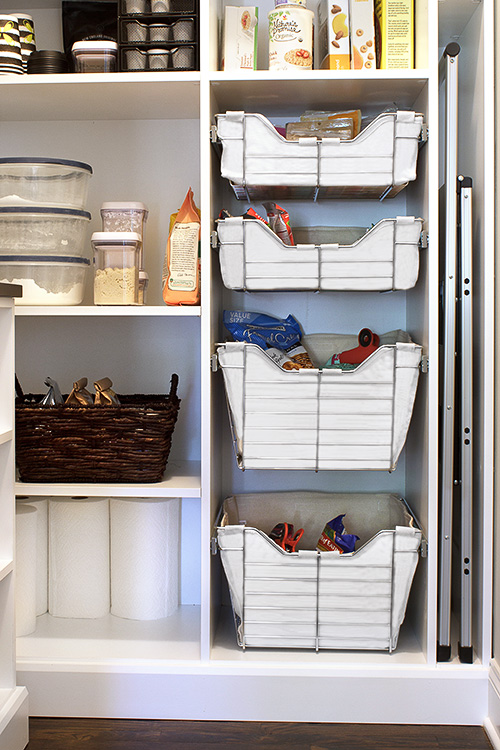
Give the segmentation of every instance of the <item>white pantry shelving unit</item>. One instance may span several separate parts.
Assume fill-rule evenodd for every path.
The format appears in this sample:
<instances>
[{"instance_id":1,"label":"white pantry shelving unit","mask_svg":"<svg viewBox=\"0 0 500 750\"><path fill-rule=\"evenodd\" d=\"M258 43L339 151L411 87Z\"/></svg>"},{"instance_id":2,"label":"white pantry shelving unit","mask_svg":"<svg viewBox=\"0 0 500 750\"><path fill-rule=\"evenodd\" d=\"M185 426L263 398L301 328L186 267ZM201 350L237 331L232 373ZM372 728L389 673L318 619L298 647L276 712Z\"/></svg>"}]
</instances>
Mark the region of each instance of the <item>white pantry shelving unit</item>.
<instances>
[{"instance_id":1,"label":"white pantry shelving unit","mask_svg":"<svg viewBox=\"0 0 500 750\"><path fill-rule=\"evenodd\" d=\"M155 623L67 620L41 616L35 633L17 640L18 682L27 686L33 715L482 724L486 714L491 613L492 421L478 416L476 438L477 464L485 469L476 486L475 556L474 664L436 663L437 608L439 331L438 195L440 171L438 62L441 48L453 38L464 48L463 170L475 179L477 312L477 414L492 413L492 341L490 337L492 309L492 176L487 156L492 143L492 0L416 0L417 69L411 71L335 72L321 71L279 76L266 69L266 17L273 0L261 1L259 71L231 74L218 71L218 27L225 1L200 2L200 72L2 77L9 105L0 114L1 155L41 155L82 160L94 166L87 209L92 213L91 231L100 228L99 207L106 200L141 200L149 207L145 255L150 284L145 308L94 308L89 293L80 308L16 308L16 371L25 391L43 392L43 378L50 374L65 388L83 374L91 381L107 374L121 392L165 392L172 372L177 372L182 403L165 480L158 485L15 485L16 493L35 496L68 495L182 497L181 574L182 605L177 615ZM415 289L391 293L241 293L224 290L210 236L221 207L241 215L249 204L238 202L219 172L219 157L209 138L216 114L232 109L261 113L279 124L309 108L358 107L372 115L392 105L424 113L430 136L419 152L418 179L390 201L287 201L295 225L368 225L393 215L423 216L430 243L421 253L421 275ZM420 561L396 652L315 652L263 649L242 651L237 647L219 558L210 554L210 541L219 505L228 494L279 489L398 492L405 497L419 519L430 549ZM211 355L223 337L222 309L249 309L284 316L293 312L307 333L405 329L429 356L429 372L422 372L409 436L395 472L238 471L233 453L220 372L211 371ZM171 309L162 305L160 279L170 214L177 209L190 185L202 213L202 307ZM62 48L59 27L60 0L29 0L18 7L33 13L39 48Z\"/></svg>"}]
</instances>

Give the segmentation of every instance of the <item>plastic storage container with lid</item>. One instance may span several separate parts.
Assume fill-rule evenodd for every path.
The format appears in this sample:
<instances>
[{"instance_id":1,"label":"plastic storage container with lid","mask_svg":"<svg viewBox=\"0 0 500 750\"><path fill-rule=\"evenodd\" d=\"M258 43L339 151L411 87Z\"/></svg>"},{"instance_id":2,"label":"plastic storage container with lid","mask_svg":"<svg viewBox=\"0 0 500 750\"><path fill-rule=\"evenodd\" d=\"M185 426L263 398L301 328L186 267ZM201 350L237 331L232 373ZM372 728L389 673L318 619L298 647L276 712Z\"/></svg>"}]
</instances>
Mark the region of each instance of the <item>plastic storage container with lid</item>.
<instances>
[{"instance_id":1,"label":"plastic storage container with lid","mask_svg":"<svg viewBox=\"0 0 500 750\"><path fill-rule=\"evenodd\" d=\"M40 206L0 206L0 254L63 256L84 257L87 253L87 244L86 240L88 226L91 216L87 211L63 208Z\"/></svg>"},{"instance_id":2,"label":"plastic storage container with lid","mask_svg":"<svg viewBox=\"0 0 500 750\"><path fill-rule=\"evenodd\" d=\"M148 215L148 209L142 202L106 202L101 205L102 228L103 232L134 232L140 235L141 245L140 268L143 269L143 250L145 227Z\"/></svg>"},{"instance_id":3,"label":"plastic storage container with lid","mask_svg":"<svg viewBox=\"0 0 500 750\"><path fill-rule=\"evenodd\" d=\"M139 234L134 232L94 232L91 239L94 250L94 304L99 305L134 305L139 304L139 270L141 239Z\"/></svg>"},{"instance_id":4,"label":"plastic storage container with lid","mask_svg":"<svg viewBox=\"0 0 500 750\"><path fill-rule=\"evenodd\" d=\"M87 198L89 181L92 174L92 167L85 163L71 160L35 157L2 157L0 161L0 205L8 206L29 204L84 209Z\"/></svg>"},{"instance_id":5,"label":"plastic storage container with lid","mask_svg":"<svg viewBox=\"0 0 500 750\"><path fill-rule=\"evenodd\" d=\"M90 41L79 41L74 43L72 47L72 56L76 73L112 72L116 71L118 48L117 42L103 40L92 40Z\"/></svg>"},{"instance_id":6,"label":"plastic storage container with lid","mask_svg":"<svg viewBox=\"0 0 500 750\"><path fill-rule=\"evenodd\" d=\"M23 296L16 299L16 305L78 305L83 301L85 282L90 263L88 259L73 256L15 255L0 254L0 282L12 283L21 285L23 289Z\"/></svg>"}]
</instances>

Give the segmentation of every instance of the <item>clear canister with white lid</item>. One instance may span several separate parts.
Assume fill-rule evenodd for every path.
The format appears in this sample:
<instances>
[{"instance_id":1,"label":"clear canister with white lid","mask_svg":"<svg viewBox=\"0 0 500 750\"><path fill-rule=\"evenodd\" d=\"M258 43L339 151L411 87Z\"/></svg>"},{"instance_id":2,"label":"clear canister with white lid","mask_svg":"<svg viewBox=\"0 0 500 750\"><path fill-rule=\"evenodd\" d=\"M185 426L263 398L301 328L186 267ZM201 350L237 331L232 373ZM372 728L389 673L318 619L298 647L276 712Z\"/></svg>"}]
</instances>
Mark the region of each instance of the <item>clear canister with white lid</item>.
<instances>
[{"instance_id":1,"label":"clear canister with white lid","mask_svg":"<svg viewBox=\"0 0 500 750\"><path fill-rule=\"evenodd\" d=\"M102 204L100 211L102 220L102 230L105 232L134 232L139 234L141 239L141 248L140 269L144 268L143 257L143 251L145 231L145 227L149 211L143 202L106 202Z\"/></svg>"},{"instance_id":2,"label":"clear canister with white lid","mask_svg":"<svg viewBox=\"0 0 500 750\"><path fill-rule=\"evenodd\" d=\"M94 252L94 304L99 305L134 305L139 304L139 267L141 247L141 239L139 234L135 232L94 232L91 239Z\"/></svg>"}]
</instances>

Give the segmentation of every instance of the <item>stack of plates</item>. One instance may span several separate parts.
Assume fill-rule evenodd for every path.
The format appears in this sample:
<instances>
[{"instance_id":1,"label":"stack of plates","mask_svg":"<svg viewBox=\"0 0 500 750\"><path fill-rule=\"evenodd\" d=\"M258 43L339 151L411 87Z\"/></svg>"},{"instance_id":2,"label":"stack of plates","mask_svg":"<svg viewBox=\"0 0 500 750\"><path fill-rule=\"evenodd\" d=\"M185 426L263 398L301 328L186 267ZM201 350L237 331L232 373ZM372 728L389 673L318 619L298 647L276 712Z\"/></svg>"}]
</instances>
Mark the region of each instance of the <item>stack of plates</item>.
<instances>
[{"instance_id":1,"label":"stack of plates","mask_svg":"<svg viewBox=\"0 0 500 750\"><path fill-rule=\"evenodd\" d=\"M39 50L31 53L27 62L27 70L28 74L47 74L64 73L68 72L68 62L64 53L56 50Z\"/></svg>"}]
</instances>

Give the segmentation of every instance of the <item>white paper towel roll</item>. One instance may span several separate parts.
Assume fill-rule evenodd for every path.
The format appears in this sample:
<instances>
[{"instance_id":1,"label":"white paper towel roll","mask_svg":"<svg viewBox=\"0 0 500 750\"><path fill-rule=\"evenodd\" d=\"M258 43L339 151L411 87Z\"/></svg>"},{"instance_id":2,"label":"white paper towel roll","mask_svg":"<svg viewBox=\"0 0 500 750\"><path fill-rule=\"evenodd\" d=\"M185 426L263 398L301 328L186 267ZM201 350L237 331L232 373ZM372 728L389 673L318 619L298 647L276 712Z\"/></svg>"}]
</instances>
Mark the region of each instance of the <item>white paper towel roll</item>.
<instances>
[{"instance_id":1,"label":"white paper towel roll","mask_svg":"<svg viewBox=\"0 0 500 750\"><path fill-rule=\"evenodd\" d=\"M61 498L49 499L49 613L56 617L79 618L99 618L109 613L110 605L109 534L109 502L107 498Z\"/></svg>"},{"instance_id":2,"label":"white paper towel roll","mask_svg":"<svg viewBox=\"0 0 500 750\"><path fill-rule=\"evenodd\" d=\"M47 612L48 608L48 499L44 498L27 496L16 496L16 503L29 504L37 509L37 545L36 574L37 578L36 585L36 616L41 615Z\"/></svg>"},{"instance_id":3,"label":"white paper towel roll","mask_svg":"<svg viewBox=\"0 0 500 750\"><path fill-rule=\"evenodd\" d=\"M163 618L172 614L179 605L180 498L163 499L110 498L111 540L111 613L116 616L129 619L148 620Z\"/></svg>"},{"instance_id":4,"label":"white paper towel roll","mask_svg":"<svg viewBox=\"0 0 500 750\"><path fill-rule=\"evenodd\" d=\"M15 601L16 623L16 636L23 636L32 633L36 628L36 583L37 577L36 573L37 555L37 509L27 504L18 504L16 508L16 548L15 571Z\"/></svg>"}]
</instances>

